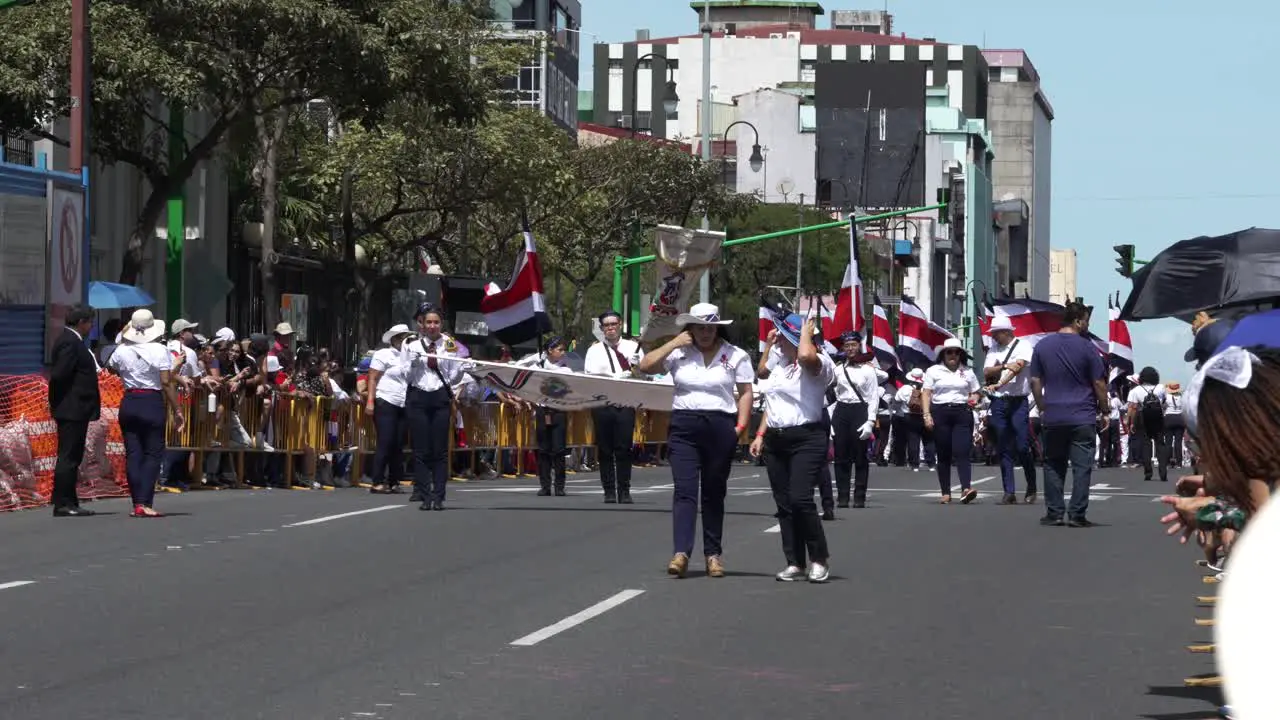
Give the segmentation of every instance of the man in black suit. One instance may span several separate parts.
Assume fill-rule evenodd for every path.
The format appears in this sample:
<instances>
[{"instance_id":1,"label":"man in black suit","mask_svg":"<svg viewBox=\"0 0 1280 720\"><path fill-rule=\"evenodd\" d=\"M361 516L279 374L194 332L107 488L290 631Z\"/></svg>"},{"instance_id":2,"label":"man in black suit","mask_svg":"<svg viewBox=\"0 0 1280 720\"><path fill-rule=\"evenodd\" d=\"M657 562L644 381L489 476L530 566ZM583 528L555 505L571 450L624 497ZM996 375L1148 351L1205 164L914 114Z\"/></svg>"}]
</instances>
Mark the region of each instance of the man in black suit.
<instances>
[{"instance_id":1,"label":"man in black suit","mask_svg":"<svg viewBox=\"0 0 1280 720\"><path fill-rule=\"evenodd\" d=\"M52 416L57 426L58 450L51 501L54 517L82 517L95 515L94 511L80 507L76 490L79 468L84 456L88 424L100 418L100 396L97 376L98 365L85 340L93 325L93 310L84 304L68 308L65 318L66 326L53 343L49 382L49 399Z\"/></svg>"}]
</instances>

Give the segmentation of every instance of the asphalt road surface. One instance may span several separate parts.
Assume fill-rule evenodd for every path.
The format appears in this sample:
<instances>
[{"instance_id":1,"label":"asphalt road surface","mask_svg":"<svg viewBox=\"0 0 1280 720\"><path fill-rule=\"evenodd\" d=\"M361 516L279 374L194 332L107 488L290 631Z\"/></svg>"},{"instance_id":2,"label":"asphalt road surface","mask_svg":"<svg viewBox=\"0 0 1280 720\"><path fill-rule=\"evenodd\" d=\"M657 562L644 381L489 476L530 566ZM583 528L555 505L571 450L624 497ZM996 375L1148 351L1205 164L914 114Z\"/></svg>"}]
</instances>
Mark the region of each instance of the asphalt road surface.
<instances>
[{"instance_id":1,"label":"asphalt road surface","mask_svg":"<svg viewBox=\"0 0 1280 720\"><path fill-rule=\"evenodd\" d=\"M664 468L637 471L635 506L603 505L594 473L571 476L569 498L536 498L531 479L452 484L446 512L420 512L402 496L376 496L363 491L217 491L159 496L158 505L170 518L130 520L125 501L96 501L97 518L53 519L46 510L0 516L0 719L69 720L84 718L370 720L438 718L874 718L878 720L1147 718L1181 720L1213 717L1215 697L1181 687L1184 677L1213 671L1211 656L1188 654L1186 644L1210 641L1211 628L1194 627L1195 595L1205 594L1193 553L1163 536L1156 498L1170 486L1143 482L1138 471L1101 470L1090 513L1096 528L1040 527L1043 506L999 506L995 468L974 468L983 496L975 505L937 505L934 475L873 467L869 508L843 511L828 524L833 581L825 586L773 581L783 562L763 468L740 464L733 470L725 542L726 579L666 577L670 546L669 476Z\"/></svg>"}]
</instances>

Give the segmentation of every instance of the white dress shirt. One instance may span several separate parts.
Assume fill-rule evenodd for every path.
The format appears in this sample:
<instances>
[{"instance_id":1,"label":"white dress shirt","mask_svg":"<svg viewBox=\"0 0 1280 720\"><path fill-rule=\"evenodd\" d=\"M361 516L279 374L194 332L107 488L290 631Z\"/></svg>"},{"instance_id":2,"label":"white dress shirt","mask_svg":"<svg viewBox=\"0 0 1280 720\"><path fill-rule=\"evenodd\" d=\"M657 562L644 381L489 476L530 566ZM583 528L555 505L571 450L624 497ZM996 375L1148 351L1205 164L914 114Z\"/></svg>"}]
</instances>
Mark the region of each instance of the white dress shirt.
<instances>
[{"instance_id":1,"label":"white dress shirt","mask_svg":"<svg viewBox=\"0 0 1280 720\"><path fill-rule=\"evenodd\" d=\"M880 372L870 364L850 365L841 363L838 367L833 364L835 387L837 403L866 404L871 414L877 414L880 395Z\"/></svg>"},{"instance_id":2,"label":"white dress shirt","mask_svg":"<svg viewBox=\"0 0 1280 720\"><path fill-rule=\"evenodd\" d=\"M626 378L632 377L631 371L622 368L617 356L619 354L626 359L632 368L636 367L644 354L637 341L625 338L621 338L613 349L607 348L604 343L598 341L589 347L584 358L584 372L588 374Z\"/></svg>"},{"instance_id":3,"label":"white dress shirt","mask_svg":"<svg viewBox=\"0 0 1280 720\"><path fill-rule=\"evenodd\" d=\"M400 358L408 387L428 392L432 392L442 389L446 383L451 386L460 381L464 366L457 358L456 342L449 335L443 334L434 343L424 337L404 342L400 352ZM438 356L436 371L430 368L428 355Z\"/></svg>"},{"instance_id":4,"label":"white dress shirt","mask_svg":"<svg viewBox=\"0 0 1280 720\"><path fill-rule=\"evenodd\" d=\"M996 347L989 351L986 356L984 369L1001 365L1012 364L1019 361L1024 362L1024 367L1013 379L992 394L996 397L1026 397L1030 393L1029 384L1029 366L1033 352L1033 347L1031 343L1015 338L1009 345ZM996 385L1005 374L1002 370L1001 377L989 384Z\"/></svg>"},{"instance_id":5,"label":"white dress shirt","mask_svg":"<svg viewBox=\"0 0 1280 720\"><path fill-rule=\"evenodd\" d=\"M969 395L980 390L980 385L973 370L963 365L958 366L954 372L941 363L931 366L925 373L922 389L932 391L931 405L950 405L967 403Z\"/></svg>"},{"instance_id":6,"label":"white dress shirt","mask_svg":"<svg viewBox=\"0 0 1280 720\"><path fill-rule=\"evenodd\" d=\"M893 415L901 417L908 415L910 400L915 385L908 383L897 389L891 405L891 410Z\"/></svg>"},{"instance_id":7,"label":"white dress shirt","mask_svg":"<svg viewBox=\"0 0 1280 720\"><path fill-rule=\"evenodd\" d=\"M377 349L370 360L370 369L382 373L379 378L375 390L375 399L383 400L396 407L402 408L406 405L407 384L405 371L406 367L401 361L400 351L390 347Z\"/></svg>"},{"instance_id":8,"label":"white dress shirt","mask_svg":"<svg viewBox=\"0 0 1280 720\"><path fill-rule=\"evenodd\" d=\"M1119 421L1124 404L1117 396L1112 396L1109 401L1110 415L1110 419L1114 421Z\"/></svg>"},{"instance_id":9,"label":"white dress shirt","mask_svg":"<svg viewBox=\"0 0 1280 720\"><path fill-rule=\"evenodd\" d=\"M178 369L178 375L184 377L198 378L204 374L200 366L197 353L179 340L170 340L167 345L168 349L173 355L183 357L182 365Z\"/></svg>"},{"instance_id":10,"label":"white dress shirt","mask_svg":"<svg viewBox=\"0 0 1280 720\"><path fill-rule=\"evenodd\" d=\"M125 388L131 390L160 390L162 386L161 372L171 371L173 361L169 351L166 347L157 343L125 343L116 348L108 360L108 366L119 375Z\"/></svg>"},{"instance_id":11,"label":"white dress shirt","mask_svg":"<svg viewBox=\"0 0 1280 720\"><path fill-rule=\"evenodd\" d=\"M825 394L836 373L835 365L828 355L821 352L817 354L822 367L817 374L810 373L796 363L792 363L774 368L769 377L760 383L764 394L767 428L789 428L822 421L826 410Z\"/></svg>"},{"instance_id":12,"label":"white dress shirt","mask_svg":"<svg viewBox=\"0 0 1280 720\"><path fill-rule=\"evenodd\" d=\"M704 364L702 351L691 345L675 349L664 360L663 367L673 381L674 391L672 410L687 410L737 413L735 388L739 384L752 384L756 376L749 355L742 349L722 341L709 364Z\"/></svg>"},{"instance_id":13,"label":"white dress shirt","mask_svg":"<svg viewBox=\"0 0 1280 720\"><path fill-rule=\"evenodd\" d=\"M1168 393L1166 390L1165 401L1165 417L1174 416L1179 418L1183 415L1184 409L1184 401L1181 394Z\"/></svg>"}]
</instances>

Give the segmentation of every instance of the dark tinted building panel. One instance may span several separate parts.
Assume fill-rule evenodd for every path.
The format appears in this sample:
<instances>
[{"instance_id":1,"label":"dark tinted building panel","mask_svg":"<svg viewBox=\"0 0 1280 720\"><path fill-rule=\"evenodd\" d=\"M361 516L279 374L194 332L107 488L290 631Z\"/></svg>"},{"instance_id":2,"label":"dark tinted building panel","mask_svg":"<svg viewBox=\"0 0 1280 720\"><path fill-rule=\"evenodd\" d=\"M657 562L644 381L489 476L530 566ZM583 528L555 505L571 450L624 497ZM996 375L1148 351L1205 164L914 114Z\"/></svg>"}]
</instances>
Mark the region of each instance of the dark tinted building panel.
<instances>
[{"instance_id":1,"label":"dark tinted building panel","mask_svg":"<svg viewBox=\"0 0 1280 720\"><path fill-rule=\"evenodd\" d=\"M925 64L918 62L872 63L831 62L818 64L815 81L815 95L817 130L817 179L821 199L835 207L906 207L924 205Z\"/></svg>"}]
</instances>

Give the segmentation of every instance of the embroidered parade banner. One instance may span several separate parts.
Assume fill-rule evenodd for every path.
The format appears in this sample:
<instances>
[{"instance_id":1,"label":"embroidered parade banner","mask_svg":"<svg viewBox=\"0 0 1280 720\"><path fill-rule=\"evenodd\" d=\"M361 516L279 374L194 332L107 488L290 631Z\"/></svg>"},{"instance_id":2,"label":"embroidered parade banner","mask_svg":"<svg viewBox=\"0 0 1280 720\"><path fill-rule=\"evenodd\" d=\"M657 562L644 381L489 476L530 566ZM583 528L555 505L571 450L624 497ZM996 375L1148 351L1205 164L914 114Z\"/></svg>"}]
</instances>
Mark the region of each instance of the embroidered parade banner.
<instances>
[{"instance_id":1,"label":"embroidered parade banner","mask_svg":"<svg viewBox=\"0 0 1280 720\"><path fill-rule=\"evenodd\" d=\"M640 342L648 347L672 337L680 331L675 322L676 316L689 310L691 300L703 274L711 270L719 260L726 233L687 229L679 226L659 225L655 231L656 257L656 288L651 305L649 318L641 334Z\"/></svg>"},{"instance_id":2,"label":"embroidered parade banner","mask_svg":"<svg viewBox=\"0 0 1280 720\"><path fill-rule=\"evenodd\" d=\"M608 406L670 411L673 399L673 386L668 382L620 379L554 370L471 360L467 362L466 373L497 391L509 393L531 403L561 410L576 410Z\"/></svg>"}]
</instances>

